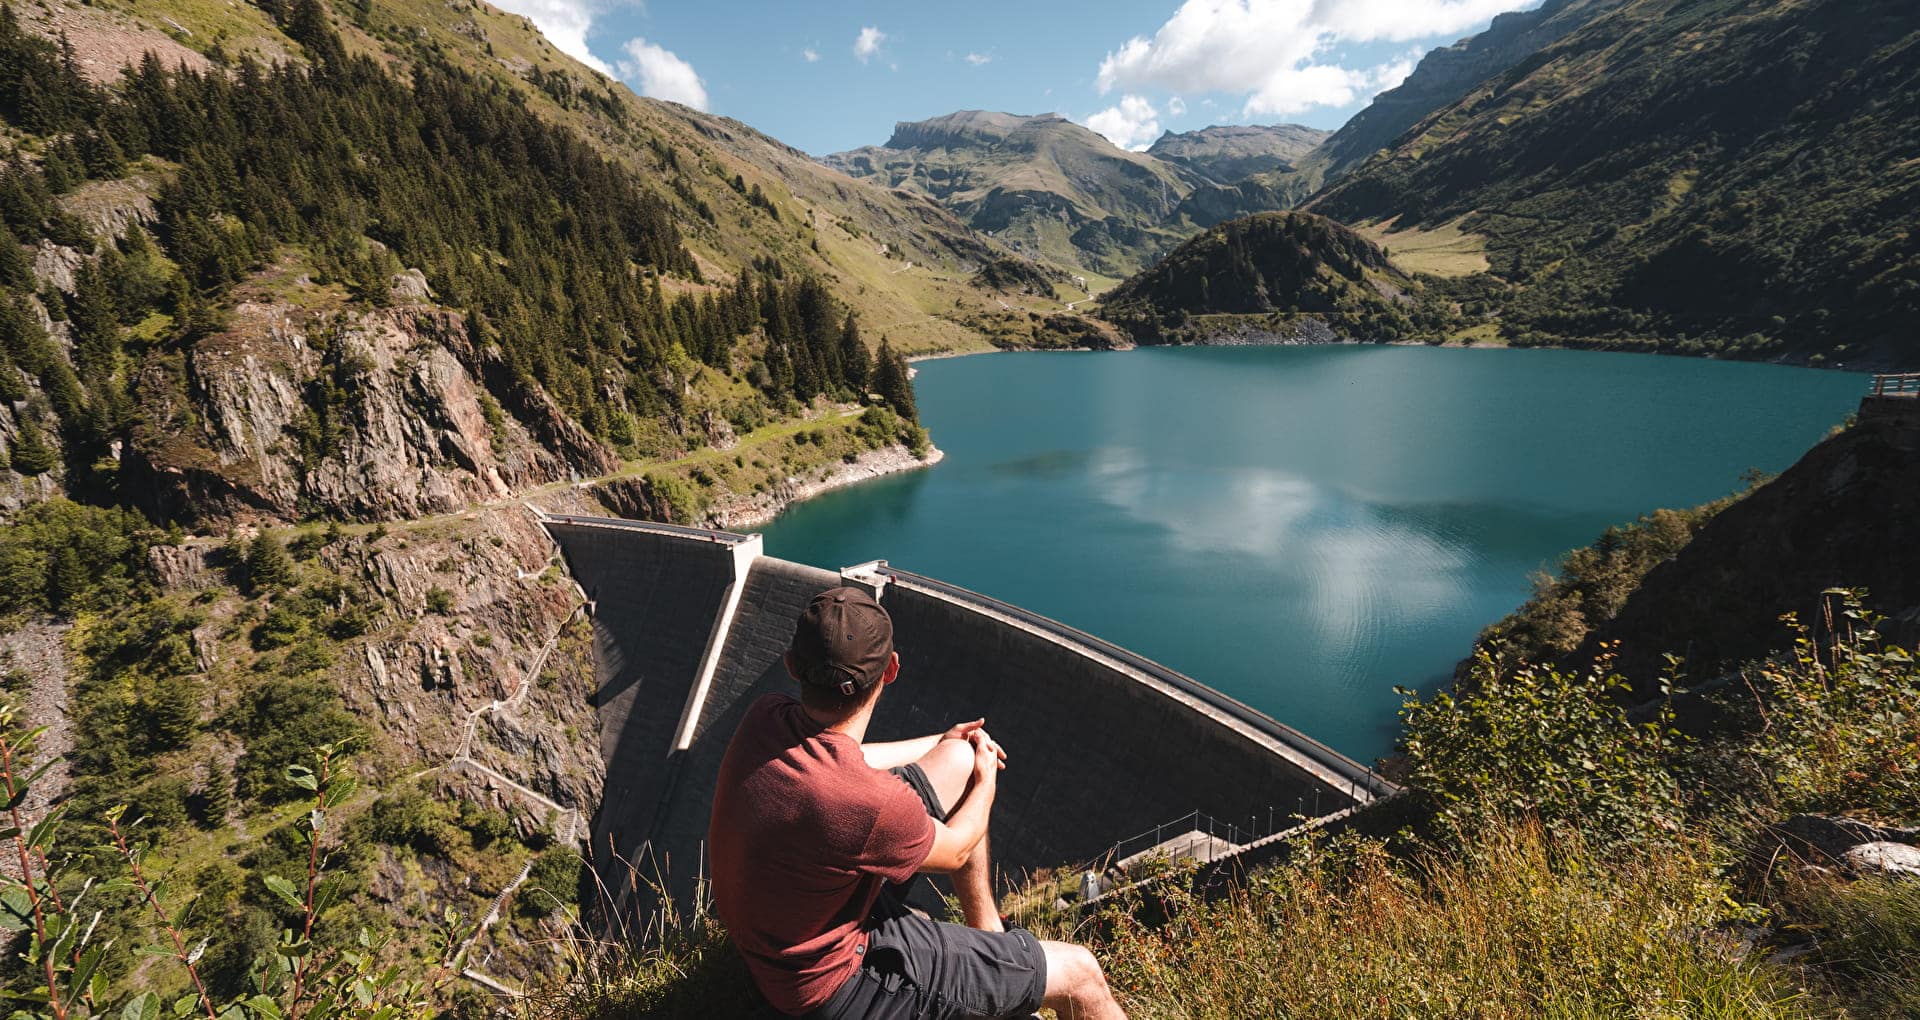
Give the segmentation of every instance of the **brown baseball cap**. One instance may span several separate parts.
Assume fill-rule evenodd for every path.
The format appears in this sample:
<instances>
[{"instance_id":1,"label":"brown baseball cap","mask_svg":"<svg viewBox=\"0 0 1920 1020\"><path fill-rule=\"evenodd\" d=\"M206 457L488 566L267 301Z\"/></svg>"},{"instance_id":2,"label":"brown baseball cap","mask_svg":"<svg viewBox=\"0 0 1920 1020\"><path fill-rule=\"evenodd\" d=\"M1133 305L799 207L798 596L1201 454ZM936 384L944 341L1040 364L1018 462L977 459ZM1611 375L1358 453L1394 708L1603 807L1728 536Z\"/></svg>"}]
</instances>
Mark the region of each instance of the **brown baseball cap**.
<instances>
[{"instance_id":1,"label":"brown baseball cap","mask_svg":"<svg viewBox=\"0 0 1920 1020\"><path fill-rule=\"evenodd\" d=\"M843 695L854 696L871 688L885 673L893 648L893 627L889 615L867 592L853 587L838 587L815 595L798 620L790 650L795 671L803 683L838 689Z\"/></svg>"}]
</instances>

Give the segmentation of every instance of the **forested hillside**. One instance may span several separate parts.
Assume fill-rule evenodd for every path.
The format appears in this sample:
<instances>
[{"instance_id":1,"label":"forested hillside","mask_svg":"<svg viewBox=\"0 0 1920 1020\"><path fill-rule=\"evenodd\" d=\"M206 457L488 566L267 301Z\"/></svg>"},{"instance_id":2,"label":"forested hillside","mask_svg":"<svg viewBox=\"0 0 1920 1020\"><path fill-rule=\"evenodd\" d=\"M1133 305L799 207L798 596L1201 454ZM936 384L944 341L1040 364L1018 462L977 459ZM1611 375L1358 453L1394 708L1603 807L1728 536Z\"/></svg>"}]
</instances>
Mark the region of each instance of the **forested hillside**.
<instances>
[{"instance_id":1,"label":"forested hillside","mask_svg":"<svg viewBox=\"0 0 1920 1020\"><path fill-rule=\"evenodd\" d=\"M1427 288L1395 269L1382 248L1332 220L1306 213L1272 212L1227 221L1190 240L1148 270L1124 282L1103 297L1099 313L1141 342L1254 342L1264 340L1392 339L1439 329L1453 321L1448 305L1424 294Z\"/></svg>"},{"instance_id":2,"label":"forested hillside","mask_svg":"<svg viewBox=\"0 0 1920 1020\"><path fill-rule=\"evenodd\" d=\"M1482 240L1493 274L1513 288L1501 301L1501 332L1510 342L1559 342L1854 364L1914 364L1911 323L1920 309L1920 234L1913 229L1920 192L1920 8L1893 0L1785 2L1628 0L1473 88L1314 198L1306 207L1344 222L1391 221L1394 229L1452 227Z\"/></svg>"}]
</instances>

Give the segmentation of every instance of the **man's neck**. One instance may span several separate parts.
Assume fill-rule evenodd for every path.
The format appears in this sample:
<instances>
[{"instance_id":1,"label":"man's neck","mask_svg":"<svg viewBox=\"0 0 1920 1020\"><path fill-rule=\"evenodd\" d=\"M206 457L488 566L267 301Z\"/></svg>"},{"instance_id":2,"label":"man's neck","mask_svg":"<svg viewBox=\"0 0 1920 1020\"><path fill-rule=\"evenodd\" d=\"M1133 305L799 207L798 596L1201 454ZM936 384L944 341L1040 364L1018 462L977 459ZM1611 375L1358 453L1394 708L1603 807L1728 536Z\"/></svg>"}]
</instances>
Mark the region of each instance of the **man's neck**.
<instances>
[{"instance_id":1,"label":"man's neck","mask_svg":"<svg viewBox=\"0 0 1920 1020\"><path fill-rule=\"evenodd\" d=\"M874 710L874 703L870 702L851 715L835 721L811 708L803 705L803 710L824 729L843 733L849 736L857 743L862 743Z\"/></svg>"}]
</instances>

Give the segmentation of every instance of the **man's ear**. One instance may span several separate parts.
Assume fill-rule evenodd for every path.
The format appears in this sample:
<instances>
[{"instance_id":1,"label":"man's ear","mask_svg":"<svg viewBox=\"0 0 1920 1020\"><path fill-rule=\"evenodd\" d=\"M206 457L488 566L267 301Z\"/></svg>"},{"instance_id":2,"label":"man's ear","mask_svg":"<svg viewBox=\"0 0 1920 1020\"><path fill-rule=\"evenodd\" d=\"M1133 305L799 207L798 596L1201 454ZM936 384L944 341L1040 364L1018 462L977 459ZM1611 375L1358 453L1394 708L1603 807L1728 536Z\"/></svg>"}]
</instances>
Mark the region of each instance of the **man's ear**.
<instances>
[{"instance_id":1,"label":"man's ear","mask_svg":"<svg viewBox=\"0 0 1920 1020\"><path fill-rule=\"evenodd\" d=\"M882 685L890 684L897 679L900 665L900 660L897 651L890 653L889 661L881 679Z\"/></svg>"},{"instance_id":2,"label":"man's ear","mask_svg":"<svg viewBox=\"0 0 1920 1020\"><path fill-rule=\"evenodd\" d=\"M801 680L794 666L791 651L782 654L782 661L790 677L797 682Z\"/></svg>"}]
</instances>

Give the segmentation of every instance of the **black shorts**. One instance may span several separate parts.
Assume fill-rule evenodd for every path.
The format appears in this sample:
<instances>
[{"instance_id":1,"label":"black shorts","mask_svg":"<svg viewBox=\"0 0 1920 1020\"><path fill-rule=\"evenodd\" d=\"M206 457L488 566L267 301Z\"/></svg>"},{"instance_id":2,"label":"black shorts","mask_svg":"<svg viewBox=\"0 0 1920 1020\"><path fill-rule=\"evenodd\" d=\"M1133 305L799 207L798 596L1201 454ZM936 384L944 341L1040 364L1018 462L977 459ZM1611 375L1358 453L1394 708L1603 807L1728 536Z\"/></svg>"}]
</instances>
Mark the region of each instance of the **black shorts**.
<instances>
[{"instance_id":1,"label":"black shorts","mask_svg":"<svg viewBox=\"0 0 1920 1020\"><path fill-rule=\"evenodd\" d=\"M1040 1008L1046 984L1046 960L1038 939L1024 928L996 934L926 919L907 910L897 890L889 888L875 905L863 964L826 1003L807 1016L821 1020L949 1020L1029 1016ZM914 763L892 770L919 794L931 817L944 820L946 813L923 770Z\"/></svg>"}]
</instances>

